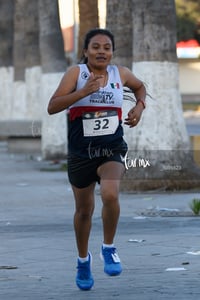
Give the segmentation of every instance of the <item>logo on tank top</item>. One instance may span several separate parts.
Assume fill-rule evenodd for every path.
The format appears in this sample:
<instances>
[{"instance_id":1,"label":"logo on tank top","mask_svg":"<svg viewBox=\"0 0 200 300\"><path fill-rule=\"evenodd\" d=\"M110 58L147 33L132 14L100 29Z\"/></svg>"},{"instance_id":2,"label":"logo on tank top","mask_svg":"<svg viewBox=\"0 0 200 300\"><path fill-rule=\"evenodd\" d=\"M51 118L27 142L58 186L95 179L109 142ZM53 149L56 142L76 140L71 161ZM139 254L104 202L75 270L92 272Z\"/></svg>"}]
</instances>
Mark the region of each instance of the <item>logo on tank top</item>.
<instances>
[{"instance_id":1,"label":"logo on tank top","mask_svg":"<svg viewBox=\"0 0 200 300\"><path fill-rule=\"evenodd\" d=\"M84 70L81 74L81 78L85 80L87 80L89 78L89 74L85 71Z\"/></svg>"},{"instance_id":2,"label":"logo on tank top","mask_svg":"<svg viewBox=\"0 0 200 300\"><path fill-rule=\"evenodd\" d=\"M115 103L113 98L114 96L112 92L100 91L98 91L96 92L92 94L91 93L90 99L90 103L99 103L110 104L110 105Z\"/></svg>"},{"instance_id":3,"label":"logo on tank top","mask_svg":"<svg viewBox=\"0 0 200 300\"><path fill-rule=\"evenodd\" d=\"M120 84L117 82L113 83L110 83L112 89L120 89Z\"/></svg>"}]
</instances>

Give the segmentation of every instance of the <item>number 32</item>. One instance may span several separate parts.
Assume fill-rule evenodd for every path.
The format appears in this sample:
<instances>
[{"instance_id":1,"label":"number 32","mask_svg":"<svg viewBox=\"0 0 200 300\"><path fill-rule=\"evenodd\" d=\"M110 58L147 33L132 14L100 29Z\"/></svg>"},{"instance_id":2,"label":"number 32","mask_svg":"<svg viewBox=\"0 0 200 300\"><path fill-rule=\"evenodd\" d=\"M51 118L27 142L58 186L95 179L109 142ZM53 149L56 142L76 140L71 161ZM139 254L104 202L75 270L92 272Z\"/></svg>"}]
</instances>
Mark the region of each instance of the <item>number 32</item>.
<instances>
[{"instance_id":1,"label":"number 32","mask_svg":"<svg viewBox=\"0 0 200 300\"><path fill-rule=\"evenodd\" d=\"M98 120L100 119L96 120L95 121L95 125L93 129L96 130L107 129L109 128L108 123L109 125L109 120L107 119Z\"/></svg>"}]
</instances>

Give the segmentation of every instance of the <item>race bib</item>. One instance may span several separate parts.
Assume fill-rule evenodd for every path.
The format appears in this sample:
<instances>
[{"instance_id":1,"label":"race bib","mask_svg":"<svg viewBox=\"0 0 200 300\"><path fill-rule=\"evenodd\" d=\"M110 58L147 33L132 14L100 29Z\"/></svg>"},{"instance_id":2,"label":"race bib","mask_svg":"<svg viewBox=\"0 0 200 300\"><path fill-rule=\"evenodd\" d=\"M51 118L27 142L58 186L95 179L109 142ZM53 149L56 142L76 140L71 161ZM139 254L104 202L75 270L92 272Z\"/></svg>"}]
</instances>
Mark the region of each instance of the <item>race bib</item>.
<instances>
[{"instance_id":1,"label":"race bib","mask_svg":"<svg viewBox=\"0 0 200 300\"><path fill-rule=\"evenodd\" d=\"M117 129L119 124L119 120L117 111L111 110L107 110L109 111L104 111L88 112L84 113L82 117L83 125L83 130L84 136L99 136L113 134L115 133Z\"/></svg>"}]
</instances>

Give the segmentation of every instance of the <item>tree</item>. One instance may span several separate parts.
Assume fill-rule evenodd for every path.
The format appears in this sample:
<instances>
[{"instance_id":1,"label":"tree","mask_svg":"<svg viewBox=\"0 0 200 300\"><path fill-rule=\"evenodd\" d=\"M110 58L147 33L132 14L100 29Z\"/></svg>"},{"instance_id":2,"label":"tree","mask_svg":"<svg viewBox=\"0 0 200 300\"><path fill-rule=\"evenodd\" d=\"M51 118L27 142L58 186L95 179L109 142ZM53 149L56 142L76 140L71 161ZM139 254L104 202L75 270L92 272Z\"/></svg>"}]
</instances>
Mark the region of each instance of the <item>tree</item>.
<instances>
[{"instance_id":1,"label":"tree","mask_svg":"<svg viewBox=\"0 0 200 300\"><path fill-rule=\"evenodd\" d=\"M64 112L48 117L47 110L48 101L55 90L66 68L66 64L64 52L64 46L60 27L58 9L58 4L56 0L39 0L38 12L39 14L39 29L40 27L39 43L42 69L43 76L42 74L41 91L41 109L43 114L42 127L42 152L45 159L64 157L67 151L67 146L66 141L67 137L66 126L66 113Z\"/></svg>"},{"instance_id":2,"label":"tree","mask_svg":"<svg viewBox=\"0 0 200 300\"><path fill-rule=\"evenodd\" d=\"M128 143L130 149L126 158L126 165L128 170L122 184L122 189L127 190L165 188L167 189L186 188L196 185L195 179L199 171L194 168L189 138L187 133L182 111L181 100L178 85L178 65L176 55L176 22L175 5L174 1L168 0L148 0L143 1L137 0L130 0L129 3L132 3L132 19L125 22L133 24L133 72L146 83L147 90L153 98L147 97L147 107L139 124L132 130L125 128L125 137ZM116 26L110 27L116 36L121 32L118 22ZM112 11L111 7L115 2L108 0L109 11ZM107 15L107 26L111 25L109 22L111 15ZM117 6L112 9L118 10Z\"/></svg>"},{"instance_id":3,"label":"tree","mask_svg":"<svg viewBox=\"0 0 200 300\"><path fill-rule=\"evenodd\" d=\"M10 118L11 112L12 87L13 79L13 31L13 24L14 4L14 0L0 0L0 39L1 43L0 50L0 79L1 77L0 84L0 102L1 120Z\"/></svg>"},{"instance_id":4,"label":"tree","mask_svg":"<svg viewBox=\"0 0 200 300\"><path fill-rule=\"evenodd\" d=\"M82 55L83 39L87 31L93 28L95 28L99 27L98 14L98 0L86 0L88 1L83 0L79 0L79 24L78 51L78 58L80 59Z\"/></svg>"},{"instance_id":5,"label":"tree","mask_svg":"<svg viewBox=\"0 0 200 300\"><path fill-rule=\"evenodd\" d=\"M26 0L16 0L15 3L14 24L14 49L13 53L14 63L14 71L15 69L14 76L14 80L24 82L25 78L25 50L26 52L25 45L25 19L24 17L26 13L26 4L27 6Z\"/></svg>"},{"instance_id":6,"label":"tree","mask_svg":"<svg viewBox=\"0 0 200 300\"><path fill-rule=\"evenodd\" d=\"M192 0L186 0L188 1L182 0L175 0L176 5L177 23L177 39L178 41L187 40L195 38L195 31L196 27L199 22L200 6L200 1Z\"/></svg>"},{"instance_id":7,"label":"tree","mask_svg":"<svg viewBox=\"0 0 200 300\"><path fill-rule=\"evenodd\" d=\"M0 36L1 41L0 54L0 67L5 66L12 66L13 64L12 54L13 48L13 22L14 4L13 0L9 0L5 1L4 0L0 0L0 29L1 27Z\"/></svg>"},{"instance_id":8,"label":"tree","mask_svg":"<svg viewBox=\"0 0 200 300\"><path fill-rule=\"evenodd\" d=\"M115 33L115 39L116 49L113 60L113 63L117 62L130 68L132 68L132 64L133 58L132 60L133 51L132 46L133 48L132 39L133 34L132 13L132 1L128 0L129 1L123 1L113 0L111 1L107 0L107 21L106 27Z\"/></svg>"},{"instance_id":9,"label":"tree","mask_svg":"<svg viewBox=\"0 0 200 300\"><path fill-rule=\"evenodd\" d=\"M23 16L24 20L25 28L25 36L24 41L25 55L24 59L25 63L25 73L26 95L26 117L32 120L34 115L34 120L41 120L42 116L40 100L40 96L41 68L40 54L39 43L39 27L38 4L38 0L32 1L26 0L24 3L25 7L25 11Z\"/></svg>"},{"instance_id":10,"label":"tree","mask_svg":"<svg viewBox=\"0 0 200 300\"><path fill-rule=\"evenodd\" d=\"M44 158L58 157L66 155L67 144L66 121L66 117L65 113L61 114L57 116L49 117L47 113L47 104L50 97L60 80L65 70L66 66L63 41L59 22L58 5L57 0L37 0L33 1L25 0L0 0L0 35L1 39L0 58L0 72L1 76L0 87L0 94L3 95L0 103L2 110L1 119L8 123L11 120L19 120L23 122L28 119L29 131L25 129L28 134L35 134L31 128L30 121L34 127L33 121L42 121L42 152ZM37 128L37 135L41 135L41 129ZM41 65L42 69L43 74L41 74Z\"/></svg>"},{"instance_id":11,"label":"tree","mask_svg":"<svg viewBox=\"0 0 200 300\"><path fill-rule=\"evenodd\" d=\"M41 77L40 57L39 48L39 37L38 14L38 0L34 1L24 0L15 0L14 23L14 33L13 50L14 72L14 83L13 88L15 97L13 97L12 106L12 119L18 119L25 120L29 119L31 122L33 117L39 120L41 119L41 112L39 102L39 95L40 87L39 85Z\"/></svg>"}]
</instances>

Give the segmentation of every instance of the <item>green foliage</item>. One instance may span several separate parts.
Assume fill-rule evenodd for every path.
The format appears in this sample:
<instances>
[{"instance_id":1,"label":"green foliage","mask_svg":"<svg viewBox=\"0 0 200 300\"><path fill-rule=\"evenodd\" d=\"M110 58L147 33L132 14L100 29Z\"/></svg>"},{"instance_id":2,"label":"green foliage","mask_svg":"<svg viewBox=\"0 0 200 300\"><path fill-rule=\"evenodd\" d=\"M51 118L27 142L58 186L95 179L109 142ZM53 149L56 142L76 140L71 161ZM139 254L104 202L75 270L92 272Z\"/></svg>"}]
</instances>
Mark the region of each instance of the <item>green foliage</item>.
<instances>
[{"instance_id":1,"label":"green foliage","mask_svg":"<svg viewBox=\"0 0 200 300\"><path fill-rule=\"evenodd\" d=\"M200 199L194 198L190 204L190 207L195 215L199 215L200 211Z\"/></svg>"},{"instance_id":2,"label":"green foliage","mask_svg":"<svg viewBox=\"0 0 200 300\"><path fill-rule=\"evenodd\" d=\"M195 31L197 26L197 23L200 22L200 1L198 0L175 0L176 7L177 23L177 39L178 41L185 40L194 39L195 35Z\"/></svg>"}]
</instances>

